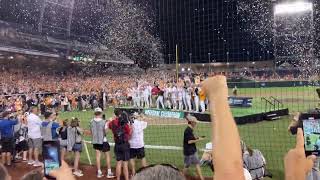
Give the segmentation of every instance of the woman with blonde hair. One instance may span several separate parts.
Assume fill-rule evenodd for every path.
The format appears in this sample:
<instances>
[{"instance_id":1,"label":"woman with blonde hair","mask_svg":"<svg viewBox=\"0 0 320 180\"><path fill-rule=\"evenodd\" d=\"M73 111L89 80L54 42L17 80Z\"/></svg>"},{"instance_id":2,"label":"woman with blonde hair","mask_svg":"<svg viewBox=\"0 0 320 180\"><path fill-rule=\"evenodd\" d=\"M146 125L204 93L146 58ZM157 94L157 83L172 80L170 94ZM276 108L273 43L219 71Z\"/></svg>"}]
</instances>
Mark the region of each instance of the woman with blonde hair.
<instances>
[{"instance_id":1,"label":"woman with blonde hair","mask_svg":"<svg viewBox=\"0 0 320 180\"><path fill-rule=\"evenodd\" d=\"M75 156L74 157L74 164L73 168L74 168L73 174L78 177L82 177L83 175L82 171L80 170L79 169L80 154L82 151L82 138L83 130L78 126L80 126L78 118L72 118L70 125L68 128L68 144L67 148L69 152L70 151L74 152Z\"/></svg>"}]
</instances>

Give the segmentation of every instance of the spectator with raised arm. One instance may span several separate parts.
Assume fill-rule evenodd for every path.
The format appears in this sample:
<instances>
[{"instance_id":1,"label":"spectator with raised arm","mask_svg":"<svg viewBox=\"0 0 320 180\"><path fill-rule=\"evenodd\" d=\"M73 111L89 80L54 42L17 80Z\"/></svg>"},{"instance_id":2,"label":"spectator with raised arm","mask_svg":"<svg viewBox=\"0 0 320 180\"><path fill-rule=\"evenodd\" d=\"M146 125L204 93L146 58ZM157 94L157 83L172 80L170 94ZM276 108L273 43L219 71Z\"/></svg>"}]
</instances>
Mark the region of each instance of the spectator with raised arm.
<instances>
[{"instance_id":1,"label":"spectator with raised arm","mask_svg":"<svg viewBox=\"0 0 320 180\"><path fill-rule=\"evenodd\" d=\"M41 127L42 122L39 116L38 115L39 112L38 107L34 106L33 106L30 113L27 117L28 134L29 140L28 138L29 154L29 158L28 165L32 165L36 167L38 167L42 165L39 161L39 154L42 148L42 139L40 127Z\"/></svg>"},{"instance_id":2,"label":"spectator with raised arm","mask_svg":"<svg viewBox=\"0 0 320 180\"><path fill-rule=\"evenodd\" d=\"M215 169L214 180L227 180L231 179L244 180L242 156L241 152L240 139L237 127L233 118L228 102L228 91L227 84L225 76L214 76L216 77L209 78L203 82L202 87L206 93L209 100L211 117L212 133L213 140L212 142L215 146L213 153L213 160L215 164Z\"/></svg>"}]
</instances>

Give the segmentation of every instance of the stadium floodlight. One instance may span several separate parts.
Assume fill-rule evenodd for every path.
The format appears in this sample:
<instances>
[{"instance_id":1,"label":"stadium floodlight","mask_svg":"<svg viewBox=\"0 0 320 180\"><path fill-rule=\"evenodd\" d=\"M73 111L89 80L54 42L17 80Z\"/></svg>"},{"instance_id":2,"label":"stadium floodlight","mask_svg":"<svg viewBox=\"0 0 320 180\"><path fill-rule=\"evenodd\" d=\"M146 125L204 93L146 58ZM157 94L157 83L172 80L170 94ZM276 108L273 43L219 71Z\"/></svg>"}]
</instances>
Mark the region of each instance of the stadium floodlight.
<instances>
[{"instance_id":1,"label":"stadium floodlight","mask_svg":"<svg viewBox=\"0 0 320 180\"><path fill-rule=\"evenodd\" d=\"M299 1L298 2L290 3L277 4L275 7L274 12L275 15L284 14L293 14L303 12L309 11L313 11L313 4L309 2Z\"/></svg>"},{"instance_id":2,"label":"stadium floodlight","mask_svg":"<svg viewBox=\"0 0 320 180\"><path fill-rule=\"evenodd\" d=\"M182 72L186 71L184 70L186 69L182 68Z\"/></svg>"}]
</instances>

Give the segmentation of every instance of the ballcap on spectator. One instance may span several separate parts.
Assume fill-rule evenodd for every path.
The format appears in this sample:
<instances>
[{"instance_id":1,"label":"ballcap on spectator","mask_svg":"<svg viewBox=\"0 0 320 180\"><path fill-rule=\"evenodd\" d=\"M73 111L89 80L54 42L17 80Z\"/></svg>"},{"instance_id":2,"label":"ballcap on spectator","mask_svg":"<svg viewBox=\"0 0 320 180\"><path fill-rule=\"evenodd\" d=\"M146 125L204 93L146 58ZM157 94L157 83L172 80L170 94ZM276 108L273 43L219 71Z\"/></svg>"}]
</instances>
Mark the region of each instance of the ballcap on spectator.
<instances>
[{"instance_id":1,"label":"ballcap on spectator","mask_svg":"<svg viewBox=\"0 0 320 180\"><path fill-rule=\"evenodd\" d=\"M98 107L94 109L95 114L96 113L98 112L102 113L104 111L100 108Z\"/></svg>"},{"instance_id":2,"label":"ballcap on spectator","mask_svg":"<svg viewBox=\"0 0 320 180\"><path fill-rule=\"evenodd\" d=\"M189 122L195 122L195 123L199 122L196 117L193 116L189 114L186 116L186 120Z\"/></svg>"}]
</instances>

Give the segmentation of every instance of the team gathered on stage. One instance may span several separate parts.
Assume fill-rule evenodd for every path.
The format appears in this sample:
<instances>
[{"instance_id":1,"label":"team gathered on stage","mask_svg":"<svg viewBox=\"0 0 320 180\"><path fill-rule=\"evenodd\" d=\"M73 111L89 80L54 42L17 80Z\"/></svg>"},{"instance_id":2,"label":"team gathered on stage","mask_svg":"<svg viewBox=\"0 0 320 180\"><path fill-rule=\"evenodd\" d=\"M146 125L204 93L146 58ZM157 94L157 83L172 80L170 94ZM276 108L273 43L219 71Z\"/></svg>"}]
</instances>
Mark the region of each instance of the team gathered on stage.
<instances>
[{"instance_id":1,"label":"team gathered on stage","mask_svg":"<svg viewBox=\"0 0 320 180\"><path fill-rule=\"evenodd\" d=\"M206 98L205 93L201 88L199 84L191 83L191 80L176 84L174 83L170 83L165 86L160 88L158 85L153 86L149 84L145 84L137 87L129 89L129 95L128 93L129 100L132 99L132 103L134 107L154 108L163 109L183 110L187 111L206 112L206 106L207 102Z\"/></svg>"}]
</instances>

